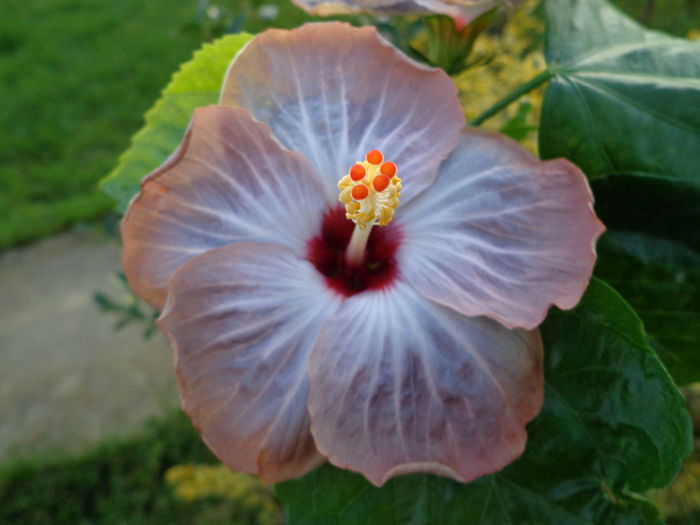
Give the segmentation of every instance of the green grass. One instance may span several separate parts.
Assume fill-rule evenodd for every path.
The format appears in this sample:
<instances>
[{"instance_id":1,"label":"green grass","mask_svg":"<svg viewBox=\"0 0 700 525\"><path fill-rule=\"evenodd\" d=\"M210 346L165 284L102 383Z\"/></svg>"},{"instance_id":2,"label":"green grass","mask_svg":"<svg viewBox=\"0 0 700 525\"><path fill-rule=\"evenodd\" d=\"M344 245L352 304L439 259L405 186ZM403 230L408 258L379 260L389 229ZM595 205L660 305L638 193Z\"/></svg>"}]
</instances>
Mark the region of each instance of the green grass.
<instances>
[{"instance_id":1,"label":"green grass","mask_svg":"<svg viewBox=\"0 0 700 525\"><path fill-rule=\"evenodd\" d=\"M159 422L150 424L143 433L128 440L104 444L78 458L43 461L36 460L8 465L0 469L0 523L22 525L48 524L55 525L167 524L200 525L210 524L257 525L257 508L249 502L237 502L214 497L188 502L180 501L163 479L164 472L171 466L185 463L216 464L216 460L204 445L187 418L179 412Z\"/></svg>"},{"instance_id":2,"label":"green grass","mask_svg":"<svg viewBox=\"0 0 700 525\"><path fill-rule=\"evenodd\" d=\"M110 209L111 202L96 190L96 183L114 164L120 151L128 145L130 135L140 127L143 113L150 105L178 63L186 59L198 44L197 39L179 34L178 28L195 17L196 0L178 2L129 0L110 2L99 0L24 0L0 3L0 125L3 139L0 143L0 248L54 232L70 223L95 216Z\"/></svg>"}]
</instances>

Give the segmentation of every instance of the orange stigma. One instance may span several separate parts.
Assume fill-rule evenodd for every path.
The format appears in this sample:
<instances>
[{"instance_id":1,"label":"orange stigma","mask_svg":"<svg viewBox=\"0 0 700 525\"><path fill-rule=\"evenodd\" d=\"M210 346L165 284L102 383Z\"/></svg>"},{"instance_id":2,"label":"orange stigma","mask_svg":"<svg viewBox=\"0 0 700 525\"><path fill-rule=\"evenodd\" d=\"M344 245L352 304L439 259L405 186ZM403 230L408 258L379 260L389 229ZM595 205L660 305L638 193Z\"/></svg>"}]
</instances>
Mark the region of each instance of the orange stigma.
<instances>
[{"instance_id":1,"label":"orange stigma","mask_svg":"<svg viewBox=\"0 0 700 525\"><path fill-rule=\"evenodd\" d=\"M353 188L351 192L353 199L358 200L362 200L368 197L369 191L367 187L363 185L358 185Z\"/></svg>"},{"instance_id":2,"label":"orange stigma","mask_svg":"<svg viewBox=\"0 0 700 525\"><path fill-rule=\"evenodd\" d=\"M376 150L372 150L366 154L366 161L370 163L371 164L377 165L381 163L383 159L383 155L380 151Z\"/></svg>"},{"instance_id":3,"label":"orange stigma","mask_svg":"<svg viewBox=\"0 0 700 525\"><path fill-rule=\"evenodd\" d=\"M347 218L351 220L362 230L370 229L375 225L384 226L392 220L394 212L399 203L401 188L401 180L397 175L398 168L394 162L384 162L384 155L378 150L371 150L365 156L365 161L358 162L351 166L348 173L339 181L338 186L341 191L338 199L345 204Z\"/></svg>"},{"instance_id":4,"label":"orange stigma","mask_svg":"<svg viewBox=\"0 0 700 525\"><path fill-rule=\"evenodd\" d=\"M380 174L376 175L372 183L375 190L379 192L383 191L390 183L389 178L384 175Z\"/></svg>"},{"instance_id":5,"label":"orange stigma","mask_svg":"<svg viewBox=\"0 0 700 525\"><path fill-rule=\"evenodd\" d=\"M392 162L386 162L384 163L383 163L380 169L381 174L385 175L389 178L393 177L396 174L397 170L397 165Z\"/></svg>"},{"instance_id":6,"label":"orange stigma","mask_svg":"<svg viewBox=\"0 0 700 525\"><path fill-rule=\"evenodd\" d=\"M365 168L360 164L356 164L351 167L350 172L350 177L351 177L353 181L359 181L365 176L366 172Z\"/></svg>"}]
</instances>

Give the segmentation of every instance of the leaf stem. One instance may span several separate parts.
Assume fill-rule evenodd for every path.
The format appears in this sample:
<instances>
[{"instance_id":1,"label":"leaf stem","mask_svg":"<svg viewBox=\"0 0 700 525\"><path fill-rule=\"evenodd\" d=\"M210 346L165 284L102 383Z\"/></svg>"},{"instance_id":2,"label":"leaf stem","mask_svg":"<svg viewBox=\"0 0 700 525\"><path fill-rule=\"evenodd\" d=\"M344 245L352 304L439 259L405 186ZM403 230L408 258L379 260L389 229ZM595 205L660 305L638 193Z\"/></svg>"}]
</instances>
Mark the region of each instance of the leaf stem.
<instances>
[{"instance_id":1,"label":"leaf stem","mask_svg":"<svg viewBox=\"0 0 700 525\"><path fill-rule=\"evenodd\" d=\"M553 72L548 69L542 72L527 82L521 85L513 91L497 102L471 122L471 126L478 126L498 113L513 102L541 85L553 76Z\"/></svg>"}]
</instances>

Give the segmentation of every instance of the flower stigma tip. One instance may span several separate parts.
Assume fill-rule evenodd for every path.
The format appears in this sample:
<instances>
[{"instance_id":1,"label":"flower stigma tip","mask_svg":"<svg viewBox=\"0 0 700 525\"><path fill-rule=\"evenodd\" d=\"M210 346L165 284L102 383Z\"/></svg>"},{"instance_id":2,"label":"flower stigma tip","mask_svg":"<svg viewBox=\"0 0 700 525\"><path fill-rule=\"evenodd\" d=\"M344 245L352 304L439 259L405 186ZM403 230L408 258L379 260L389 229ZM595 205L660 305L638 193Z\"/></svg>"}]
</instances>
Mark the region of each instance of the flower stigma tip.
<instances>
[{"instance_id":1,"label":"flower stigma tip","mask_svg":"<svg viewBox=\"0 0 700 525\"><path fill-rule=\"evenodd\" d=\"M401 180L397 175L397 166L392 162L385 162L383 154L377 150L372 150L367 153L364 161L355 163L346 175L341 178L338 184L340 190L339 199L345 206L346 218L353 221L356 226L346 252L347 263L359 265L363 262L365 249L373 225L385 226L392 220L395 210L398 206L402 187Z\"/></svg>"}]
</instances>

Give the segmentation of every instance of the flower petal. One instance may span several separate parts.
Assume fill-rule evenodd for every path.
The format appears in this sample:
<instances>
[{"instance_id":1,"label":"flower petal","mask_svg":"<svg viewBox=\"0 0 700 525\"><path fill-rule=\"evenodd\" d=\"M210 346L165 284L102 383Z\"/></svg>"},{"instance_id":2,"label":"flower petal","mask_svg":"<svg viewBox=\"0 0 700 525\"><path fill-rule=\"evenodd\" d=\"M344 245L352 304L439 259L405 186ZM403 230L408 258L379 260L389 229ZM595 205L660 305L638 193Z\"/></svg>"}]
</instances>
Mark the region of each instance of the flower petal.
<instances>
[{"instance_id":1,"label":"flower petal","mask_svg":"<svg viewBox=\"0 0 700 525\"><path fill-rule=\"evenodd\" d=\"M168 301L159 324L168 337L174 350L183 406L210 447L223 462L234 469L259 475L270 482L301 476L325 460L317 451L309 431L307 361L321 323L332 312L335 299L326 291L319 275L310 263L297 257L290 249L275 244L237 243L208 252L188 262L176 272L170 283Z\"/></svg>"},{"instance_id":2,"label":"flower petal","mask_svg":"<svg viewBox=\"0 0 700 525\"><path fill-rule=\"evenodd\" d=\"M314 16L327 16L353 14L363 11L371 12L384 15L389 14L427 14L429 11L419 6L416 2L408 0L293 0L294 3Z\"/></svg>"},{"instance_id":3,"label":"flower petal","mask_svg":"<svg viewBox=\"0 0 700 525\"><path fill-rule=\"evenodd\" d=\"M221 103L247 108L258 120L269 124L280 141L289 148L304 153L312 162L324 181L329 203L337 201L337 182L355 162L362 160L367 152L374 149L382 150L385 158L398 164L404 184L402 201L407 202L431 183L440 163L457 144L464 120L454 84L443 71L423 66L409 59L380 37L374 27L354 28L342 22L308 24L291 31L269 30L256 37L240 52L228 72L222 94Z\"/></svg>"},{"instance_id":4,"label":"flower petal","mask_svg":"<svg viewBox=\"0 0 700 525\"><path fill-rule=\"evenodd\" d=\"M526 439L525 424L539 412L543 397L542 350L539 332L510 331L494 321L484 318L469 318L423 298L404 283L398 283L392 290L360 294L346 301L337 313L324 324L310 359L310 395L311 429L319 450L338 466L361 472L376 486L397 475L415 472L431 472L466 482L502 468L523 452Z\"/></svg>"},{"instance_id":5,"label":"flower petal","mask_svg":"<svg viewBox=\"0 0 700 525\"><path fill-rule=\"evenodd\" d=\"M413 14L422 14L439 13L455 17L467 23L487 11L497 6L509 7L521 0L293 0L294 3L311 14L317 16L326 16L352 14L364 11L378 15Z\"/></svg>"},{"instance_id":6,"label":"flower petal","mask_svg":"<svg viewBox=\"0 0 700 525\"><path fill-rule=\"evenodd\" d=\"M211 106L197 110L179 149L166 163L144 180L140 193L131 203L121 227L124 246L123 263L129 282L138 295L160 310L165 302L167 280L180 265L205 251L238 241L251 240L274 241L304 250L305 242L319 227L324 202L321 187L308 161L300 155L283 149L271 135L269 127L254 121L246 111L237 108Z\"/></svg>"},{"instance_id":7,"label":"flower petal","mask_svg":"<svg viewBox=\"0 0 700 525\"><path fill-rule=\"evenodd\" d=\"M487 11L495 7L500 5L505 7L509 5L509 0L414 0L418 5L430 11L445 14L463 20L465 25Z\"/></svg>"},{"instance_id":8,"label":"flower petal","mask_svg":"<svg viewBox=\"0 0 700 525\"><path fill-rule=\"evenodd\" d=\"M550 305L555 304L564 309L572 308L578 303L589 281L596 258L595 242L605 228L592 210L593 198L585 177L575 166L563 159L541 162L528 153L516 143L504 137L472 129L464 133L461 144L441 169L435 184L416 201L402 210L401 218L405 225L404 245L399 253L399 267L406 279L424 296L466 315L492 317L508 327L534 328L542 322Z\"/></svg>"}]
</instances>

